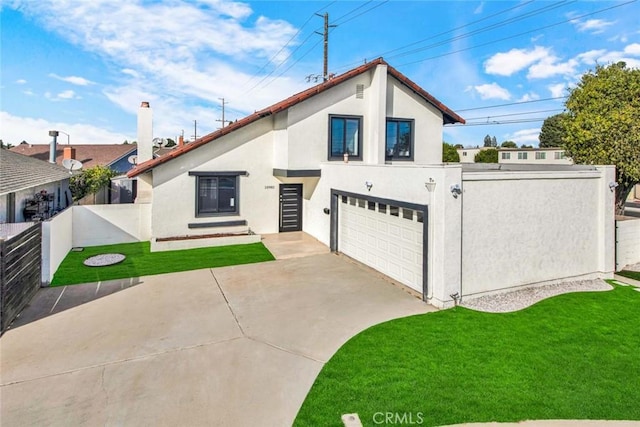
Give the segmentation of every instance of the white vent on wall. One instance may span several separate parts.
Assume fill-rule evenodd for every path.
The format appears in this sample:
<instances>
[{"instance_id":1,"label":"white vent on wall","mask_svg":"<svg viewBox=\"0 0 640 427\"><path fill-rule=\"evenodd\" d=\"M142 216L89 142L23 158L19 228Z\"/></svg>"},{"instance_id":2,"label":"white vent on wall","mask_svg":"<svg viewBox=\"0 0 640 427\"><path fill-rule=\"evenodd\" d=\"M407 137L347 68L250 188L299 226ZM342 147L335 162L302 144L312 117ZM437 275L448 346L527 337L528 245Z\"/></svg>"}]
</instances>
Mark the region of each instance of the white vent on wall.
<instances>
[{"instance_id":1,"label":"white vent on wall","mask_svg":"<svg viewBox=\"0 0 640 427\"><path fill-rule=\"evenodd\" d=\"M359 99L363 99L364 95L364 85L362 84L357 84L356 87L356 98Z\"/></svg>"}]
</instances>

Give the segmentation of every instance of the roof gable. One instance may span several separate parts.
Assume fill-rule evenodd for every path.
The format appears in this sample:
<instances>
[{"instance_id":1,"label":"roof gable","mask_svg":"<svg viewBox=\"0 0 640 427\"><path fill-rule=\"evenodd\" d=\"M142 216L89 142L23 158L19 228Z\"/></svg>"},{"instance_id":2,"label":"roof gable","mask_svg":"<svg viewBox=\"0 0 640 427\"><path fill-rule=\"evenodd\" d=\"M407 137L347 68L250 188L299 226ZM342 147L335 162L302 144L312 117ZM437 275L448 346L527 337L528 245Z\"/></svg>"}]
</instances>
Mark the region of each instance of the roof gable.
<instances>
[{"instance_id":1,"label":"roof gable","mask_svg":"<svg viewBox=\"0 0 640 427\"><path fill-rule=\"evenodd\" d=\"M354 77L362 74L380 65L386 65L388 73L406 86L430 104L442 112L444 125L458 122L465 124L465 120L394 68L388 65L381 57L373 61L353 69L320 84L305 90L271 106L256 112L225 127L202 137L167 154L147 161L138 165L126 174L130 177L134 177L158 166L223 136L263 118L274 115L344 82Z\"/></svg>"}]
</instances>

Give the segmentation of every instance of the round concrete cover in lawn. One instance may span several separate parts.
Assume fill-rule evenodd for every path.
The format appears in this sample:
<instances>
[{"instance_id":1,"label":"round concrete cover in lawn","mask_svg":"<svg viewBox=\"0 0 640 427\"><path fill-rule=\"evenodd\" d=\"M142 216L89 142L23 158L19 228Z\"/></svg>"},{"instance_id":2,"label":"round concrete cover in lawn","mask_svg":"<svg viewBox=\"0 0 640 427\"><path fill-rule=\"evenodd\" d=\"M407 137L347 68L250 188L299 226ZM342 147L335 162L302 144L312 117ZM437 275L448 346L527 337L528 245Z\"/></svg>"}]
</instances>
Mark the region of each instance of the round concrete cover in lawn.
<instances>
[{"instance_id":1,"label":"round concrete cover in lawn","mask_svg":"<svg viewBox=\"0 0 640 427\"><path fill-rule=\"evenodd\" d=\"M110 254L102 254L90 257L84 260L83 264L87 266L94 267L107 266L116 264L122 262L126 257L125 255L116 253L112 253Z\"/></svg>"}]
</instances>

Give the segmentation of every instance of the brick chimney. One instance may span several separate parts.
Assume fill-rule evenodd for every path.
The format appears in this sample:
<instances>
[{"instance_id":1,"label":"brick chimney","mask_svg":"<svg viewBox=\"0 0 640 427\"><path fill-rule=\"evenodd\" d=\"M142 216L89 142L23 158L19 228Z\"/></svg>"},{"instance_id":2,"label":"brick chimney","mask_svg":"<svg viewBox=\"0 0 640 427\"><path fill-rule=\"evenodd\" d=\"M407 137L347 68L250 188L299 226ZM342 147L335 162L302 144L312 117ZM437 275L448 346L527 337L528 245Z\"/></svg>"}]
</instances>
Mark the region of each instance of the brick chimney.
<instances>
[{"instance_id":1,"label":"brick chimney","mask_svg":"<svg viewBox=\"0 0 640 427\"><path fill-rule=\"evenodd\" d=\"M63 159L75 159L76 157L76 152L75 148L67 146L66 145L63 149Z\"/></svg>"},{"instance_id":2,"label":"brick chimney","mask_svg":"<svg viewBox=\"0 0 640 427\"><path fill-rule=\"evenodd\" d=\"M138 111L137 130L137 165L152 159L153 155L153 134L152 111L148 102L142 102Z\"/></svg>"},{"instance_id":3,"label":"brick chimney","mask_svg":"<svg viewBox=\"0 0 640 427\"><path fill-rule=\"evenodd\" d=\"M180 148L184 146L184 136L182 135L180 135L178 139L178 148Z\"/></svg>"}]
</instances>

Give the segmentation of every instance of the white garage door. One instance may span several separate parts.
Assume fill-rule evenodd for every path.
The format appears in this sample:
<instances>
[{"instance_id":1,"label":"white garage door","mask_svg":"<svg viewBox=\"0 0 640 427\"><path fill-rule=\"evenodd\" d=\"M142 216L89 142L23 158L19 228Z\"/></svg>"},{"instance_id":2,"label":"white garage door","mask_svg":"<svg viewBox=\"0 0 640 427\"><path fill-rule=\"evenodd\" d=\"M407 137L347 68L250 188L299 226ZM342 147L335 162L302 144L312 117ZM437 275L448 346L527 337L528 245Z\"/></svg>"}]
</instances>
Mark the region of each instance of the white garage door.
<instances>
[{"instance_id":1,"label":"white garage door","mask_svg":"<svg viewBox=\"0 0 640 427\"><path fill-rule=\"evenodd\" d=\"M421 293L423 289L423 211L394 206L392 202L386 203L376 202L355 197L338 196L338 251L343 253L373 268Z\"/></svg>"}]
</instances>

